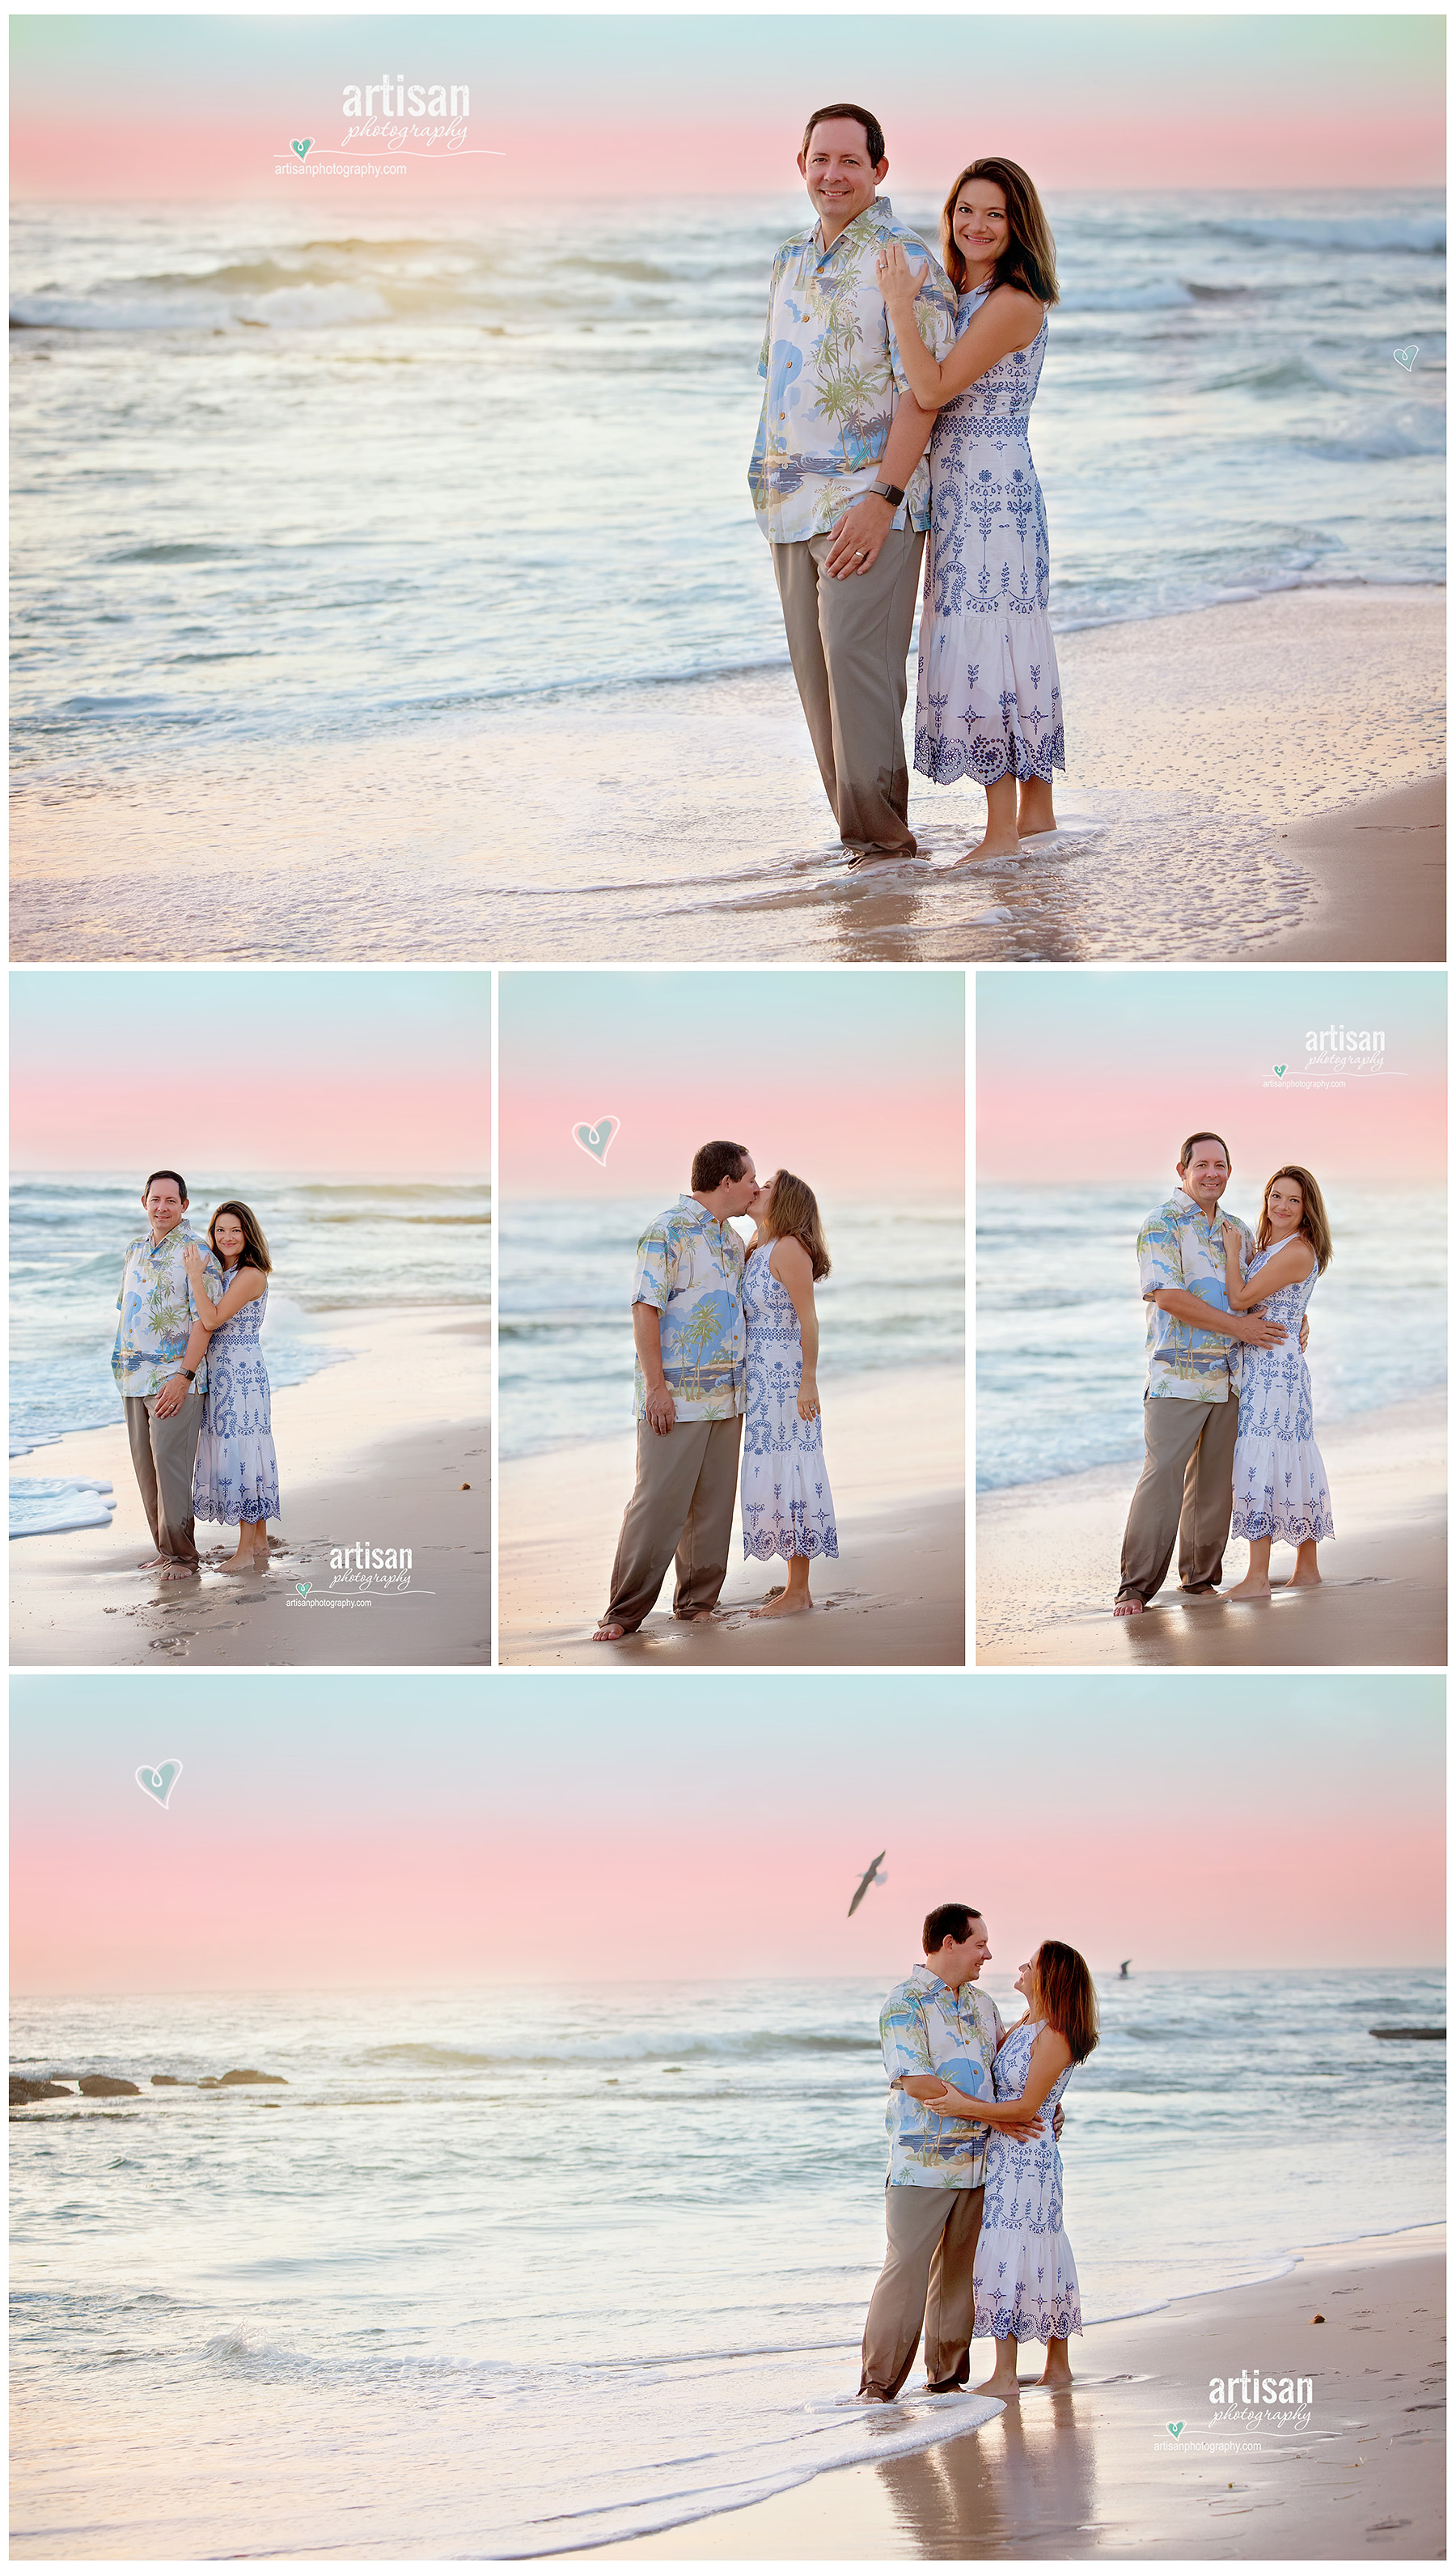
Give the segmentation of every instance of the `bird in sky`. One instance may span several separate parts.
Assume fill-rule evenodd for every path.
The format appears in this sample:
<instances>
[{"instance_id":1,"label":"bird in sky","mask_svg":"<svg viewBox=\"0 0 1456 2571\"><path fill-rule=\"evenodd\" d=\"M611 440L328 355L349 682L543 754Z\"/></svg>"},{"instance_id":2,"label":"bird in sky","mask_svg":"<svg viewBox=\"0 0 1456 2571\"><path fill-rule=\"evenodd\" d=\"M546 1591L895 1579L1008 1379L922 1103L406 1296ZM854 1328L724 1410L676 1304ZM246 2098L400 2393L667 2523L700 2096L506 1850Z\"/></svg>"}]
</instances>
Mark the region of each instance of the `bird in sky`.
<instances>
[{"instance_id":1,"label":"bird in sky","mask_svg":"<svg viewBox=\"0 0 1456 2571\"><path fill-rule=\"evenodd\" d=\"M887 1851L882 1850L865 1871L853 1895L846 1915L851 1918L871 1886L877 1882L883 1883L888 1879L877 1871Z\"/></svg>"}]
</instances>

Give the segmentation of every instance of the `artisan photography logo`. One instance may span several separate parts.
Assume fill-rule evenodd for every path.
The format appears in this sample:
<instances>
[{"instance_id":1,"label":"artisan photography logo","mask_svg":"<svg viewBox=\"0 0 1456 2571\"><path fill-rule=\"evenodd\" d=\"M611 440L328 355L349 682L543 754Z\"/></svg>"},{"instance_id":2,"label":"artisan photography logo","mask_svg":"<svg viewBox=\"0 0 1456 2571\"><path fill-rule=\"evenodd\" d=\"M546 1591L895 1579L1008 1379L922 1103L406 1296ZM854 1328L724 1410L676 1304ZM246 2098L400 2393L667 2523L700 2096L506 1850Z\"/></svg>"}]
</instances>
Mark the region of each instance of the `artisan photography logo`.
<instances>
[{"instance_id":1,"label":"artisan photography logo","mask_svg":"<svg viewBox=\"0 0 1456 2571\"><path fill-rule=\"evenodd\" d=\"M1165 2456L1178 2452L1203 2456L1259 2453L1278 2448L1279 2432L1305 2432L1313 2417L1314 2378L1265 2373L1256 2367L1242 2366L1238 2373L1210 2377L1207 2420L1168 2419L1155 2442L1155 2451Z\"/></svg>"},{"instance_id":2,"label":"artisan photography logo","mask_svg":"<svg viewBox=\"0 0 1456 2571\"><path fill-rule=\"evenodd\" d=\"M468 82L426 79L408 80L403 72L383 71L377 78L344 81L339 90L342 132L338 143L325 146L314 133L288 137L287 149L274 151L275 175L296 179L343 177L405 178L414 162L504 156L500 148L469 144L471 92Z\"/></svg>"},{"instance_id":3,"label":"artisan photography logo","mask_svg":"<svg viewBox=\"0 0 1456 2571\"><path fill-rule=\"evenodd\" d=\"M1268 1064L1261 1084L1266 1088L1345 1088L1353 1081L1403 1076L1391 1071L1386 1032L1383 1028L1348 1025L1334 1018L1326 1026L1304 1028L1301 1037L1289 1045L1284 1058Z\"/></svg>"}]
</instances>

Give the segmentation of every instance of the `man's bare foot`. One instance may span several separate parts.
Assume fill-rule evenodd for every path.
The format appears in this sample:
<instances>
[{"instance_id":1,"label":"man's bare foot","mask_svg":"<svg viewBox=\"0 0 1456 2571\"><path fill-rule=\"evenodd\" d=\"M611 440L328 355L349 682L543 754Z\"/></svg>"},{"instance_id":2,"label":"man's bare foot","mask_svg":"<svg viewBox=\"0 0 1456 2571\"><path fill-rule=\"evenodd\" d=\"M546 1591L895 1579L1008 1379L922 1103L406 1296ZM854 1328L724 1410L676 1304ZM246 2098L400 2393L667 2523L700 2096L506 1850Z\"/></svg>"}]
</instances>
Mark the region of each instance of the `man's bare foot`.
<instances>
[{"instance_id":1,"label":"man's bare foot","mask_svg":"<svg viewBox=\"0 0 1456 2571\"><path fill-rule=\"evenodd\" d=\"M141 1570L148 1571L162 1568L172 1559L158 1552L142 1561L136 1566Z\"/></svg>"},{"instance_id":2,"label":"man's bare foot","mask_svg":"<svg viewBox=\"0 0 1456 2571\"><path fill-rule=\"evenodd\" d=\"M1267 1600L1271 1594L1268 1580L1255 1581L1246 1574L1243 1580L1222 1594L1226 1600Z\"/></svg>"},{"instance_id":3,"label":"man's bare foot","mask_svg":"<svg viewBox=\"0 0 1456 2571\"><path fill-rule=\"evenodd\" d=\"M845 861L850 868L881 862L887 863L909 861L919 856L920 852L915 843L908 843L901 847L894 848L883 846L848 850Z\"/></svg>"},{"instance_id":4,"label":"man's bare foot","mask_svg":"<svg viewBox=\"0 0 1456 2571\"><path fill-rule=\"evenodd\" d=\"M785 1589L772 1593L764 1603L750 1611L750 1620L783 1615L804 1611L812 1607L813 1601L807 1590L791 1593Z\"/></svg>"},{"instance_id":5,"label":"man's bare foot","mask_svg":"<svg viewBox=\"0 0 1456 2571\"><path fill-rule=\"evenodd\" d=\"M170 1561L162 1570L160 1576L165 1581L176 1581L196 1576L200 1570L200 1563L195 1560L189 1563Z\"/></svg>"},{"instance_id":6,"label":"man's bare foot","mask_svg":"<svg viewBox=\"0 0 1456 2571\"><path fill-rule=\"evenodd\" d=\"M625 1638L626 1629L619 1625L605 1620L594 1633L590 1639L596 1643L612 1642Z\"/></svg>"},{"instance_id":7,"label":"man's bare foot","mask_svg":"<svg viewBox=\"0 0 1456 2571\"><path fill-rule=\"evenodd\" d=\"M1021 2387L1019 2380L1015 2375L1007 2376L998 2371L991 2378L975 2388L978 2394L1003 2399L1016 2397Z\"/></svg>"},{"instance_id":8,"label":"man's bare foot","mask_svg":"<svg viewBox=\"0 0 1456 2571\"><path fill-rule=\"evenodd\" d=\"M1139 1616L1145 1612L1145 1602L1135 1594L1130 1593L1118 1598L1115 1602L1113 1612L1115 1617Z\"/></svg>"},{"instance_id":9,"label":"man's bare foot","mask_svg":"<svg viewBox=\"0 0 1456 2571\"><path fill-rule=\"evenodd\" d=\"M1288 1588L1310 1588L1323 1585L1322 1577L1317 1570L1306 1572L1296 1570L1284 1585Z\"/></svg>"}]
</instances>

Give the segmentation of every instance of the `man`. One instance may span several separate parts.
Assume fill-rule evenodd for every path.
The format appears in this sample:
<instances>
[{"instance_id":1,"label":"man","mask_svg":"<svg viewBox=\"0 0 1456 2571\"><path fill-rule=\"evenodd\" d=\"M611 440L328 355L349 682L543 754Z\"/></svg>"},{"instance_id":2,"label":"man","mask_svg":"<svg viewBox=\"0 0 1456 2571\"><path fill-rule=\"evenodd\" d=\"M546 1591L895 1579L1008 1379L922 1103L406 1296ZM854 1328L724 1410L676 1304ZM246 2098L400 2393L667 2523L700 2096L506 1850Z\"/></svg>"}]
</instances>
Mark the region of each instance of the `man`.
<instances>
[{"instance_id":1,"label":"man","mask_svg":"<svg viewBox=\"0 0 1456 2571\"><path fill-rule=\"evenodd\" d=\"M759 368L766 390L748 479L759 524L770 544L795 679L825 788L851 862L918 853L907 819L909 781L903 738L906 668L930 498L924 452L934 421L912 398L874 270L882 246L898 239L913 264L928 263L915 312L923 338L939 357L954 342L956 298L936 258L875 192L889 165L878 120L858 106L835 103L810 117L797 160L817 221L775 255Z\"/></svg>"},{"instance_id":2,"label":"man","mask_svg":"<svg viewBox=\"0 0 1456 2571\"><path fill-rule=\"evenodd\" d=\"M1288 1334L1282 1323L1227 1309L1221 1198L1231 1173L1226 1145L1213 1133L1198 1133L1186 1140L1176 1166L1180 1187L1142 1226L1137 1254L1147 1320L1148 1381L1144 1404L1146 1459L1128 1516L1115 1616L1140 1615L1164 1583L1177 1537L1183 1591L1191 1595L1209 1595L1218 1584L1231 1513L1233 1457L1238 1425L1239 1344L1273 1347ZM1248 1227L1234 1217L1247 1261L1253 1244Z\"/></svg>"},{"instance_id":3,"label":"man","mask_svg":"<svg viewBox=\"0 0 1456 2571\"><path fill-rule=\"evenodd\" d=\"M156 1550L139 1568L160 1570L165 1580L196 1574L199 1558L194 1539L193 1478L205 1390L208 1337L183 1261L189 1246L203 1251L209 1293L220 1302L224 1292L221 1264L206 1242L200 1242L185 1221L189 1205L186 1183L176 1171L153 1172L141 1196L150 1229L128 1245L118 1300L119 1322L111 1366L124 1403L132 1459Z\"/></svg>"},{"instance_id":4,"label":"man","mask_svg":"<svg viewBox=\"0 0 1456 2571\"><path fill-rule=\"evenodd\" d=\"M656 1602L669 1562L677 1554L674 1616L690 1621L713 1615L727 1572L745 1391L745 1336L742 1307L743 1246L728 1220L745 1212L758 1186L752 1160L740 1144L714 1140L694 1156L691 1192L648 1227L639 1244L632 1309L636 1347L637 1473L613 1568L610 1605L593 1639L610 1643L636 1631Z\"/></svg>"},{"instance_id":5,"label":"man","mask_svg":"<svg viewBox=\"0 0 1456 2571\"><path fill-rule=\"evenodd\" d=\"M973 1986L991 1952L983 1915L965 1903L949 1902L930 1911L922 1927L923 1963L889 1993L880 2017L882 2054L891 2086L886 2118L890 2149L886 2196L887 2256L869 2307L863 2341L860 2398L891 2402L898 2394L912 2366L923 2323L929 2391L950 2392L967 2382L974 2314L974 2262L984 2199L987 2126L939 2117L930 2103L949 2086L967 2097L994 2097L993 2057L1006 2032L994 2003ZM1025 2116L1026 2140L1044 2130L1036 2109Z\"/></svg>"}]
</instances>

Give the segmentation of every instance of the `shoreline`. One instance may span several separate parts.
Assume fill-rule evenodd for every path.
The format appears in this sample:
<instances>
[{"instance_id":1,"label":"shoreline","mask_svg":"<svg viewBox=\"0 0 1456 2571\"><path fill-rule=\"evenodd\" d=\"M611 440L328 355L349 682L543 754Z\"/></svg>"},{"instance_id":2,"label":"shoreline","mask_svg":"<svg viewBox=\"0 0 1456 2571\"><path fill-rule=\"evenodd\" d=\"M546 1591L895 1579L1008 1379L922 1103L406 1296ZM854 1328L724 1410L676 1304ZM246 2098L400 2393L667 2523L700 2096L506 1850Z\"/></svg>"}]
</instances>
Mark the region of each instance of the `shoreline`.
<instances>
[{"instance_id":1,"label":"shoreline","mask_svg":"<svg viewBox=\"0 0 1456 2571\"><path fill-rule=\"evenodd\" d=\"M1438 1391L1335 1422L1318 1436L1334 1499L1336 1536L1321 1552L1322 1588L1297 1593L1283 1586L1293 1565L1289 1548L1274 1547L1272 1598L1237 1606L1222 1598L1185 1598L1178 1587L1176 1554L1165 1586L1141 1617L1113 1617L1123 1530L1142 1459L978 1494L976 1518L976 1666L1245 1667L1443 1666L1446 1660L1446 1393ZM1240 1578L1246 1547L1231 1538L1224 1557L1224 1584Z\"/></svg>"},{"instance_id":2,"label":"shoreline","mask_svg":"<svg viewBox=\"0 0 1456 2571\"><path fill-rule=\"evenodd\" d=\"M1009 859L956 870L981 827L980 791L912 779L910 817L929 862L845 868L786 667L583 691L569 732L546 700L505 699L351 744L294 742L151 759L123 777L18 778L12 842L12 956L17 960L294 959L552 961L738 961L1440 960L1444 837L1435 787L1444 752L1441 694L1445 591L1439 587L1296 589L1059 636L1071 744L1057 831ZM187 878L186 849L227 836L247 813L250 856L200 901ZM283 895L306 863L311 897L300 926Z\"/></svg>"},{"instance_id":3,"label":"shoreline","mask_svg":"<svg viewBox=\"0 0 1456 2571\"><path fill-rule=\"evenodd\" d=\"M236 1544L236 1530L197 1522L201 1576L167 1584L137 1568L151 1545L123 1425L73 1432L11 1460L11 1478L109 1479L118 1503L110 1525L18 1538L10 1546L11 1667L489 1666L489 1316L473 1305L430 1305L404 1313L346 1309L335 1315L338 1331L352 1343L349 1356L270 1396L282 1504L265 1576L237 1578L218 1567ZM361 1544L412 1555L407 1574L334 1567L328 1556Z\"/></svg>"},{"instance_id":4,"label":"shoreline","mask_svg":"<svg viewBox=\"0 0 1456 2571\"><path fill-rule=\"evenodd\" d=\"M1073 2392L1053 2395L1029 2384L993 2418L917 2453L829 2469L776 2494L649 2535L551 2557L754 2561L1048 2559L1307 2560L1444 2558L1444 2223L1294 2251L1279 2276L1173 2300L1152 2312L1091 2324L1076 2348ZM1234 2366L1312 2386L1312 2397L1286 2426L1221 2419L1209 2388ZM1023 2379L1041 2350L1022 2352Z\"/></svg>"},{"instance_id":5,"label":"shoreline","mask_svg":"<svg viewBox=\"0 0 1456 2571\"><path fill-rule=\"evenodd\" d=\"M784 1580L783 1564L743 1560L736 1503L721 1616L712 1624L687 1625L673 1618L671 1565L657 1606L637 1634L609 1647L589 1640L606 1602L607 1583L635 1470L635 1430L502 1463L498 1554L500 1667L671 1668L680 1673L736 1667L965 1666L964 1370L948 1365L828 1379L824 1386L825 1454L840 1540L838 1558L811 1564L812 1612L791 1618L752 1622L748 1610ZM914 1454L904 1453L907 1416L915 1426Z\"/></svg>"}]
</instances>

